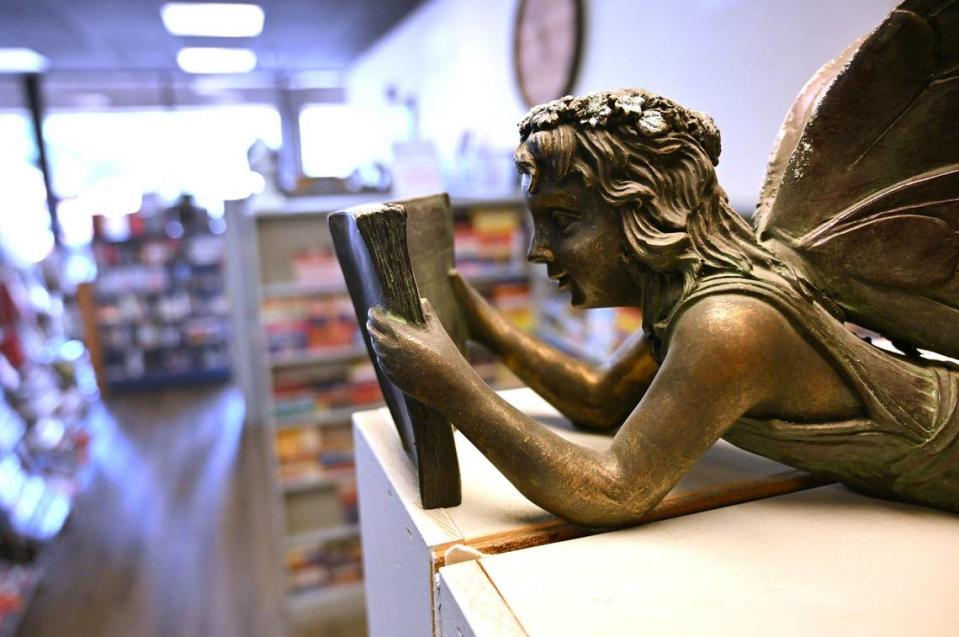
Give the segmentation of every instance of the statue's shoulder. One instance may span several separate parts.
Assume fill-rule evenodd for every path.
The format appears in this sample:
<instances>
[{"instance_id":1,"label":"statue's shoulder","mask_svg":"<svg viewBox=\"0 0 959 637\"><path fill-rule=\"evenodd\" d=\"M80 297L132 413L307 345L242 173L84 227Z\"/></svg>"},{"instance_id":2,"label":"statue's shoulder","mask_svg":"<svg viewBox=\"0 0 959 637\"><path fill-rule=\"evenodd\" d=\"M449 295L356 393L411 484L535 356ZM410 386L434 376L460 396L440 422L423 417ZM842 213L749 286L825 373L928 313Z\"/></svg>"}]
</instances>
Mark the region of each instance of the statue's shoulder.
<instances>
[{"instance_id":1,"label":"statue's shoulder","mask_svg":"<svg viewBox=\"0 0 959 637\"><path fill-rule=\"evenodd\" d=\"M681 306L671 320L667 336L669 350L694 353L698 356L711 355L731 357L750 363L767 356L772 349L785 338L795 333L791 323L772 302L759 296L735 289L728 289L695 296Z\"/></svg>"}]
</instances>

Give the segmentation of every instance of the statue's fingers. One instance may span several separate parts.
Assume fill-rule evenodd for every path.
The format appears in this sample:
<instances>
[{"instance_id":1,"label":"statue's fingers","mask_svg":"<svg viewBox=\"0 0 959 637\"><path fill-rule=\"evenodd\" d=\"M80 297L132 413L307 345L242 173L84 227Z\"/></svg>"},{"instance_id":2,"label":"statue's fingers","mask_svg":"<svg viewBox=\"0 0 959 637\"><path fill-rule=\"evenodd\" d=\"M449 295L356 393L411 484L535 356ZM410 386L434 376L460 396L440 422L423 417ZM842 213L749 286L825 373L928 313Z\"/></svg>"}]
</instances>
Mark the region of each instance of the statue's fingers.
<instances>
[{"instance_id":1,"label":"statue's fingers","mask_svg":"<svg viewBox=\"0 0 959 637\"><path fill-rule=\"evenodd\" d=\"M373 350L381 364L387 371L391 371L396 365L397 357L397 344L395 339L378 331L374 328L371 332Z\"/></svg>"},{"instance_id":2,"label":"statue's fingers","mask_svg":"<svg viewBox=\"0 0 959 637\"><path fill-rule=\"evenodd\" d=\"M369 309L368 314L367 326L368 330L374 328L381 334L387 336L395 336L396 332L395 328L396 322L381 306L374 306Z\"/></svg>"},{"instance_id":3,"label":"statue's fingers","mask_svg":"<svg viewBox=\"0 0 959 637\"><path fill-rule=\"evenodd\" d=\"M369 308L367 315L368 322L374 321L381 322L385 319L386 315L385 309L381 305L376 305Z\"/></svg>"},{"instance_id":4,"label":"statue's fingers","mask_svg":"<svg viewBox=\"0 0 959 637\"><path fill-rule=\"evenodd\" d=\"M377 358L382 361L386 359L388 351L387 348L384 348L378 337L371 331L372 348Z\"/></svg>"},{"instance_id":5,"label":"statue's fingers","mask_svg":"<svg viewBox=\"0 0 959 637\"><path fill-rule=\"evenodd\" d=\"M374 345L373 349L380 366L392 379L392 375L393 360L388 350L386 350L381 347Z\"/></svg>"},{"instance_id":6,"label":"statue's fingers","mask_svg":"<svg viewBox=\"0 0 959 637\"><path fill-rule=\"evenodd\" d=\"M380 365L392 378L395 365L395 359L393 349L386 343L384 343L382 337L379 338L375 337L372 339L373 351Z\"/></svg>"},{"instance_id":7,"label":"statue's fingers","mask_svg":"<svg viewBox=\"0 0 959 637\"><path fill-rule=\"evenodd\" d=\"M370 319L366 323L367 331L370 336L373 348L378 352L383 335L377 325Z\"/></svg>"},{"instance_id":8,"label":"statue's fingers","mask_svg":"<svg viewBox=\"0 0 959 637\"><path fill-rule=\"evenodd\" d=\"M393 345L397 339L395 332L389 327L389 321L381 322L371 318L367 323L367 330L373 343L374 348L379 352Z\"/></svg>"}]
</instances>

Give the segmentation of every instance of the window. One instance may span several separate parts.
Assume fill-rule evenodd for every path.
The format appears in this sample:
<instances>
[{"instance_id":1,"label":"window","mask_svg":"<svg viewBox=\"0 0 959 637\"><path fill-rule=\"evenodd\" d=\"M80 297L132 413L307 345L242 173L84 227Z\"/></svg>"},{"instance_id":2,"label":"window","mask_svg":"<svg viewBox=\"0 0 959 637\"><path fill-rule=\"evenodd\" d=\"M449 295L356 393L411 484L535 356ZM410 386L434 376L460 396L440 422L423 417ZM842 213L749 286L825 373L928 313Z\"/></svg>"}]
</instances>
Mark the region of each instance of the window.
<instances>
[{"instance_id":1,"label":"window","mask_svg":"<svg viewBox=\"0 0 959 637\"><path fill-rule=\"evenodd\" d=\"M305 175L313 177L347 177L355 170L377 163L388 164L391 159L393 142L409 141L411 132L411 116L407 109L400 107L381 108L374 111L352 105L338 104L313 104L305 106L300 112L299 122L302 169Z\"/></svg>"},{"instance_id":2,"label":"window","mask_svg":"<svg viewBox=\"0 0 959 637\"><path fill-rule=\"evenodd\" d=\"M51 112L45 120L45 134L50 155L54 190L63 201L61 216L65 243L75 245L89 240L91 214L118 216L139 210L144 195L153 194L170 203L182 193L192 193L198 204L215 213L221 211L224 200L246 197L259 185L249 171L246 152L260 138L271 148L280 147L281 131L279 114L273 107L264 105L236 105L168 110L155 109Z\"/></svg>"},{"instance_id":3,"label":"window","mask_svg":"<svg viewBox=\"0 0 959 637\"><path fill-rule=\"evenodd\" d=\"M47 203L47 195L42 174L36 164L37 152L29 116L25 108L0 111L0 168L0 241L1 250L19 266L41 261L49 253L54 243Z\"/></svg>"}]
</instances>

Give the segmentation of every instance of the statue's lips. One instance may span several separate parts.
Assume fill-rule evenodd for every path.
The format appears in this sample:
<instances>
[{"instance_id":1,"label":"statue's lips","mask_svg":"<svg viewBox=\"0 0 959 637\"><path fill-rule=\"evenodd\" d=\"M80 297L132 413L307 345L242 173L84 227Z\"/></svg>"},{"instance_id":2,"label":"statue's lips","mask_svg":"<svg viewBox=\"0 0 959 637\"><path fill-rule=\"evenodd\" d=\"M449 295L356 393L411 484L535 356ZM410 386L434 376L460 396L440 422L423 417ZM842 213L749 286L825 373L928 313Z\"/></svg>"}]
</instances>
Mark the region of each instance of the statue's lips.
<instances>
[{"instance_id":1,"label":"statue's lips","mask_svg":"<svg viewBox=\"0 0 959 637\"><path fill-rule=\"evenodd\" d=\"M549 278L557 283L559 289L564 290L569 289L571 283L571 279L568 274L562 273L561 274L551 275L550 274Z\"/></svg>"}]
</instances>

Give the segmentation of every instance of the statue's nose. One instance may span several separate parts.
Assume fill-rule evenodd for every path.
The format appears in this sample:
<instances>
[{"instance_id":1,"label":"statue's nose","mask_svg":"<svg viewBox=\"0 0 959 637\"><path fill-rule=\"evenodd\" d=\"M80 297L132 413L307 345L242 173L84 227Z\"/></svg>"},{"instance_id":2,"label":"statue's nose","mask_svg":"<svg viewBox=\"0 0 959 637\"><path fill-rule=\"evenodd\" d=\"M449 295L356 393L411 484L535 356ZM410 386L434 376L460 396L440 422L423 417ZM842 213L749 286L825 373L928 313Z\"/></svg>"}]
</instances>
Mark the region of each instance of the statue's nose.
<instances>
[{"instance_id":1,"label":"statue's nose","mask_svg":"<svg viewBox=\"0 0 959 637\"><path fill-rule=\"evenodd\" d=\"M527 260L533 263L547 263L551 262L553 256L551 251L546 243L542 238L542 234L538 232L533 233L527 253Z\"/></svg>"}]
</instances>

